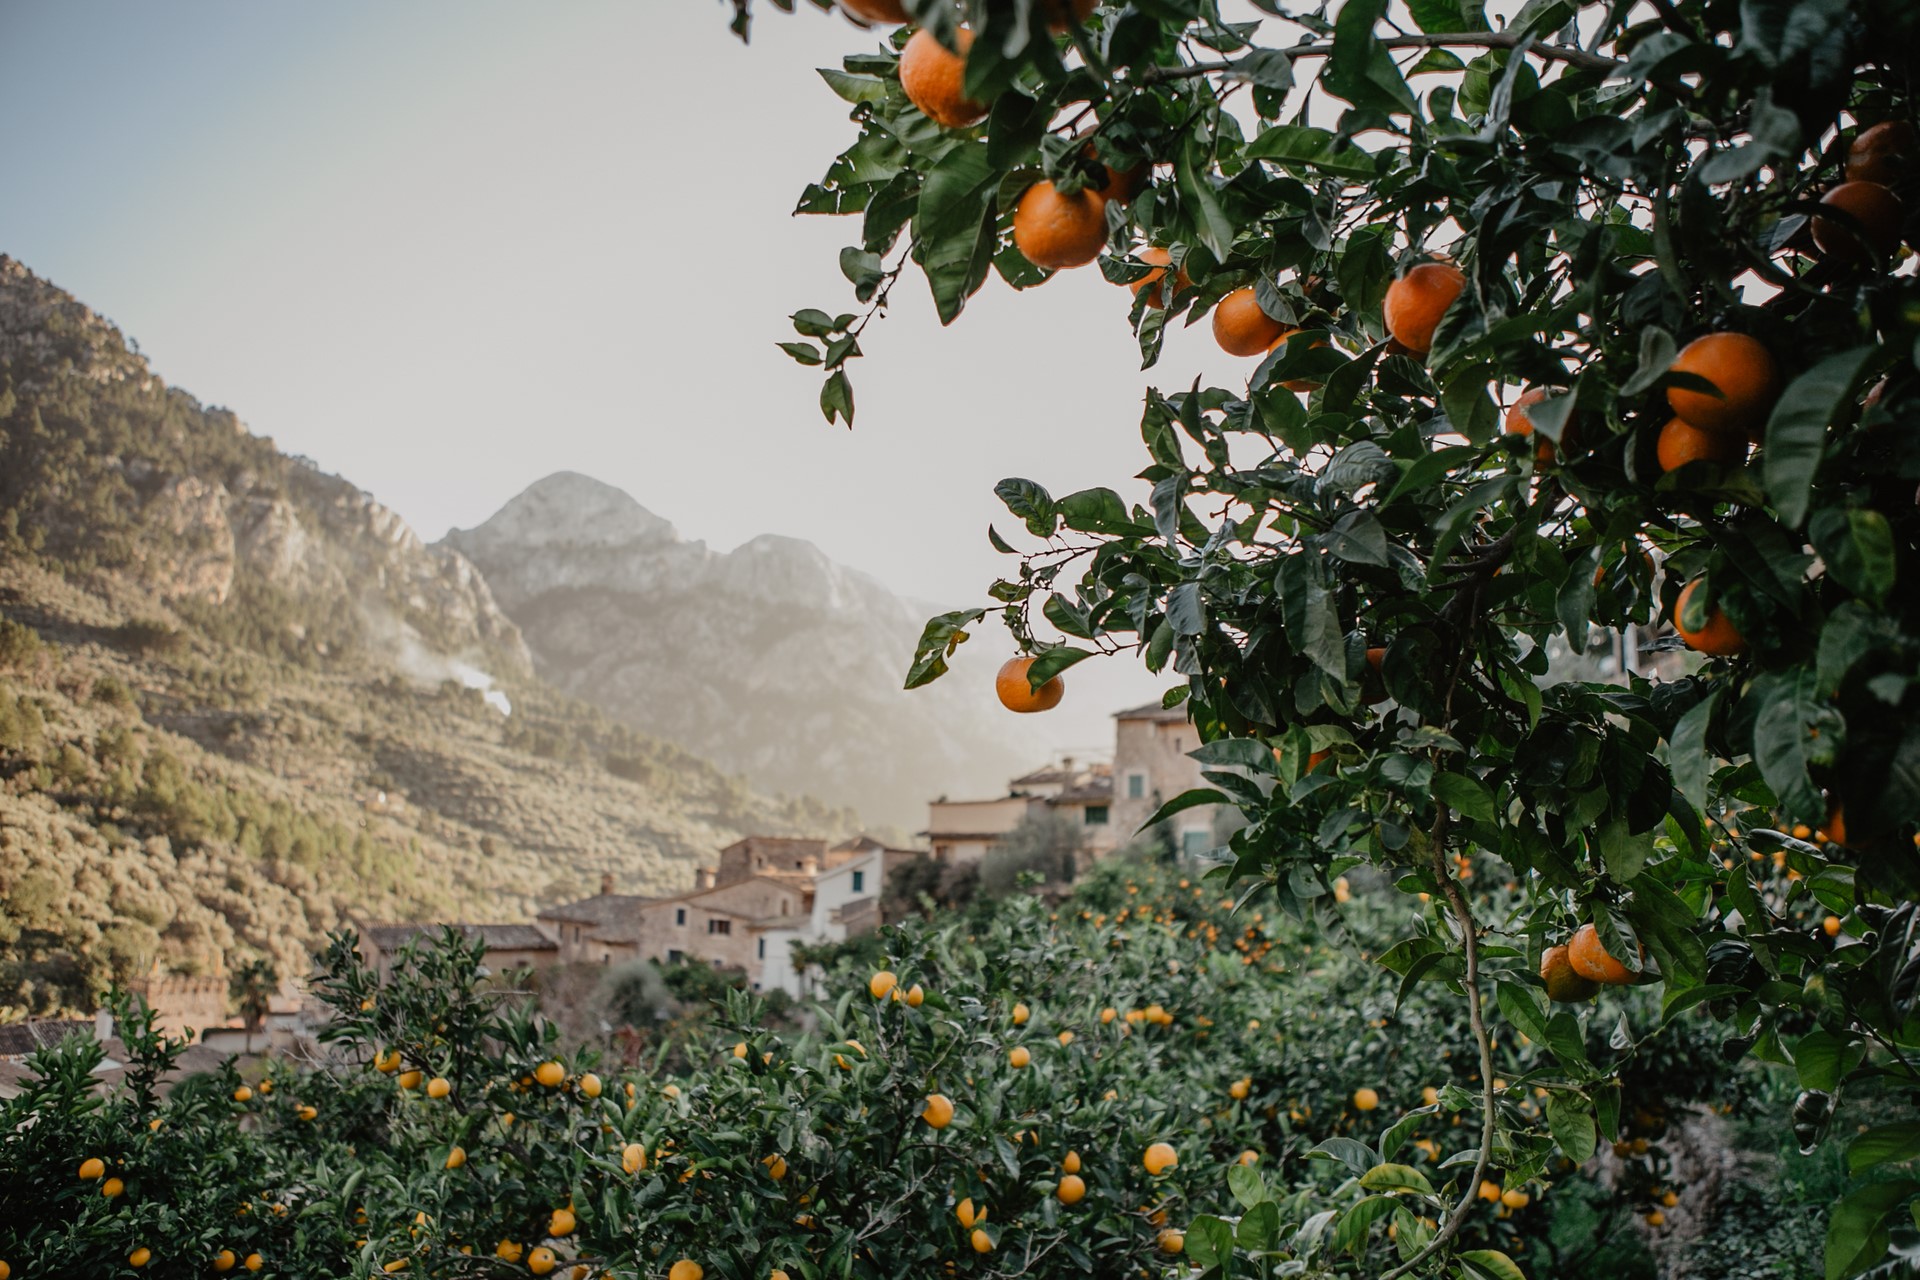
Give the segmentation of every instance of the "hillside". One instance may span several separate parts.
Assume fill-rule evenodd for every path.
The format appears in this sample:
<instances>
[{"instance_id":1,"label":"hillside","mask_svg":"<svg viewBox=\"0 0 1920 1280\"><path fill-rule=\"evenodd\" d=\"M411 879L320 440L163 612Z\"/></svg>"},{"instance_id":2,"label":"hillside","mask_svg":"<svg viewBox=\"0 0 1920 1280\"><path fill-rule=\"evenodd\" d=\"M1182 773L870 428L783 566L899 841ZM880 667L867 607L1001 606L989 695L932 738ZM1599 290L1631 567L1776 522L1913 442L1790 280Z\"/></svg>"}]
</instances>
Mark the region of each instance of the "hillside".
<instances>
[{"instance_id":1,"label":"hillside","mask_svg":"<svg viewBox=\"0 0 1920 1280\"><path fill-rule=\"evenodd\" d=\"M536 680L523 641L472 564L450 549L425 546L401 519L347 482L281 453L232 414L165 385L108 321L0 255L0 1010L84 1005L107 974L210 971L262 953L297 971L308 946L351 911L386 917L439 913L519 919L538 902L587 891L609 870L627 891L663 891L687 883L692 863L746 831L836 833L855 820L807 800L768 800L698 757L614 723Z\"/></svg>"},{"instance_id":2,"label":"hillside","mask_svg":"<svg viewBox=\"0 0 1920 1280\"><path fill-rule=\"evenodd\" d=\"M442 544L477 564L502 607L522 631L540 677L646 732L674 741L771 790L815 795L912 830L925 822L925 801L940 794L998 794L1012 777L1050 754L1035 726L1001 711L979 692L999 654L963 654L969 676L908 693L900 684L930 606L904 600L870 577L835 563L810 542L763 534L724 554L687 539L624 492L580 474L562 472L540 480L475 529L451 531Z\"/></svg>"}]
</instances>

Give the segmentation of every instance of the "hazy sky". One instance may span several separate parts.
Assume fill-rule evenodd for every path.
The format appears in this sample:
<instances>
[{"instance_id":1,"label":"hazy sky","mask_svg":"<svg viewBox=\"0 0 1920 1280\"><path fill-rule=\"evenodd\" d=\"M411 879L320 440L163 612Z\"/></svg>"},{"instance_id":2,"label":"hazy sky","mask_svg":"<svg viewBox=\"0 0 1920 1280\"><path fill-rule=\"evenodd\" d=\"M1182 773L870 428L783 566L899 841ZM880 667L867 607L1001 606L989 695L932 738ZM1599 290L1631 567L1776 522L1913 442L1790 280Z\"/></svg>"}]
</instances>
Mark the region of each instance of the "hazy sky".
<instances>
[{"instance_id":1,"label":"hazy sky","mask_svg":"<svg viewBox=\"0 0 1920 1280\"><path fill-rule=\"evenodd\" d=\"M798 193L854 135L845 108L813 71L878 40L834 15L761 9L751 47L729 35L722 0L572 0L564 4L463 0L273 4L249 0L0 0L0 118L10 123L0 181L0 247L112 318L140 343L162 376L374 493L430 539L480 522L530 482L565 467L617 484L690 535L725 550L763 531L799 536L915 598L973 604L1004 561L985 542L996 480L1024 474L1060 493L1102 482L1138 498L1140 373L1125 293L1085 267L1018 297L995 280L942 332L919 279L907 279L855 365L858 427L827 426L815 408L819 379L775 350L796 308L853 309L835 255L858 234L854 220L791 217ZM1079 674L1089 698L1057 727L1072 743L1105 740L1103 713L1160 687L1118 660ZM1253 365L1221 355L1203 326L1173 336L1154 381L1237 383Z\"/></svg>"}]
</instances>

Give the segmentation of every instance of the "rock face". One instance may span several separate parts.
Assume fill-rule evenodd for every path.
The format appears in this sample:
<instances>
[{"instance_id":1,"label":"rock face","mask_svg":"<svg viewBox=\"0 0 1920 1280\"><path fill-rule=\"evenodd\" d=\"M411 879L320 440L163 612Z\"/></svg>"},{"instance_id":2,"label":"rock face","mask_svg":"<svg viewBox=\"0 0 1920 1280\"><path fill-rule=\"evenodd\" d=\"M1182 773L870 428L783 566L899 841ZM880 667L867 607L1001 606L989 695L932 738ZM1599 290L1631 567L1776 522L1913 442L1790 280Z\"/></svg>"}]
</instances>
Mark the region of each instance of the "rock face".
<instances>
[{"instance_id":1,"label":"rock face","mask_svg":"<svg viewBox=\"0 0 1920 1280\"><path fill-rule=\"evenodd\" d=\"M497 676L526 675L532 667L524 643L475 568L451 548L426 546L398 515L349 483L277 451L271 441L253 436L235 415L164 386L111 323L10 258L0 255L0 363L12 380L12 390L0 390L0 422L31 408L61 448L39 448L33 440L0 437L0 503L12 514L13 532L35 550L128 573L166 602L235 609L271 595L296 641L307 616L325 620L337 639L344 617L374 643L397 636Z\"/></svg>"},{"instance_id":2,"label":"rock face","mask_svg":"<svg viewBox=\"0 0 1920 1280\"><path fill-rule=\"evenodd\" d=\"M689 540L618 488L564 471L540 480L476 529L451 531L444 542L480 567L506 613L519 624L541 677L643 731L666 738L743 774L751 784L858 807L868 818L917 830L929 799L942 794L999 794L1008 779L1047 753L1032 729L1001 714L977 678L949 679L910 693L899 687L929 606L907 602L867 575L839 565L806 541L764 534L725 554Z\"/></svg>"}]
</instances>

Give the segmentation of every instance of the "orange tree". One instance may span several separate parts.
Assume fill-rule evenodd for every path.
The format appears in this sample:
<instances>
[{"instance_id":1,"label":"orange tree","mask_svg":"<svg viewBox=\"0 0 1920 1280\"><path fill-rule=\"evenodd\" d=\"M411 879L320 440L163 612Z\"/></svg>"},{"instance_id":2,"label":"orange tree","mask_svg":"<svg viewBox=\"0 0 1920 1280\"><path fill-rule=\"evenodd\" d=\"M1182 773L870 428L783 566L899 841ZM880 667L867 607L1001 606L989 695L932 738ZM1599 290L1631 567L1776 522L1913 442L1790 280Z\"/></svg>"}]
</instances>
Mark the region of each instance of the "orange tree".
<instances>
[{"instance_id":1,"label":"orange tree","mask_svg":"<svg viewBox=\"0 0 1920 1280\"><path fill-rule=\"evenodd\" d=\"M0 1258L11 1276L259 1274L266 1277L690 1276L682 1261L719 1280L822 1277L1163 1275L1192 1261L1231 1267L1235 1249L1330 1272L1338 1265L1378 1271L1431 1230L1441 1170L1472 1157L1477 1060L1460 1003L1438 986L1410 984L1366 961L1405 914L1391 893L1327 895L1306 922L1256 906L1236 913L1217 887L1138 867L1109 866L1055 909L1025 896L882 934L879 960L833 971L813 1035L768 1032L753 999L739 992L681 1053L685 1071L616 1071L563 1046L514 985L488 975L482 952L455 933L400 958L384 984L343 938L326 955L313 991L331 1010L321 1054L237 1076L230 1068L157 1090L176 1049L123 1007L132 1087L102 1095L92 1079L102 1048L84 1037L37 1056L37 1078L0 1110ZM1663 1020L1648 991L1622 1005L1642 1031L1628 1044L1595 1027L1591 1050L1625 1072L1645 1122L1640 1153L1628 1146L1615 1188L1520 1162L1490 1178L1472 1218L1483 1249L1547 1275L1596 1274L1555 1241L1562 1212L1597 1210L1624 1224L1675 1186L1658 1131L1661 1114L1719 1084L1681 1066L1711 1049L1699 1011ZM1549 1051L1514 1037L1494 1050L1501 1105L1522 1129L1556 1105L1536 1085ZM1475 898L1498 912L1506 889Z\"/></svg>"},{"instance_id":2,"label":"orange tree","mask_svg":"<svg viewBox=\"0 0 1920 1280\"><path fill-rule=\"evenodd\" d=\"M1249 823L1226 848L1230 880L1298 901L1349 864L1366 861L1435 901L1431 931L1385 961L1460 986L1483 1049L1499 1021L1559 1050L1553 1132L1570 1155L1621 1125L1616 1083L1578 1044L1594 983L1660 983L1669 1009L1708 1004L1734 1050L1794 1066L1806 1088L1791 1118L1813 1145L1849 1096L1864 1099L1850 1156L1862 1173L1920 1155L1913 1128L1876 1126L1876 1098L1912 1089L1920 783L1915 485L1920 476L1920 286L1900 262L1920 215L1913 91L1920 13L1907 0L1528 0L1496 31L1478 0L1338 0L1303 12L1258 0L1259 21L1227 21L1211 0L1066 5L1028 0L865 0L840 6L888 34L824 78L851 107L857 136L798 208L860 219L840 263L863 310L797 312L790 356L825 370L822 411L851 424L859 334L911 265L949 322L991 275L1020 290L1097 260L1151 365L1168 323L1207 316L1229 352L1251 352L1244 386L1146 392L1144 502L1010 478L997 491L1031 540L990 594L1023 653L1032 690L1093 654L1125 651L1176 675L1214 785L1168 805L1238 804ZM1698 655L1676 679L1556 680L1551 655L1590 646L1599 628L1650 637L1667 624ZM1882 1173L1835 1207L1826 1269L1839 1278L1879 1259L1920 1182ZM1517 1152L1483 1066L1478 1158L1447 1172L1455 1205L1429 1243L1386 1275L1441 1267L1486 1171ZM1511 917L1481 918L1461 894L1455 860L1479 849L1503 861L1523 888ZM1791 904L1818 900L1837 930L1793 930L1753 877L1748 852L1785 859ZM930 621L907 683L931 681L986 608Z\"/></svg>"}]
</instances>

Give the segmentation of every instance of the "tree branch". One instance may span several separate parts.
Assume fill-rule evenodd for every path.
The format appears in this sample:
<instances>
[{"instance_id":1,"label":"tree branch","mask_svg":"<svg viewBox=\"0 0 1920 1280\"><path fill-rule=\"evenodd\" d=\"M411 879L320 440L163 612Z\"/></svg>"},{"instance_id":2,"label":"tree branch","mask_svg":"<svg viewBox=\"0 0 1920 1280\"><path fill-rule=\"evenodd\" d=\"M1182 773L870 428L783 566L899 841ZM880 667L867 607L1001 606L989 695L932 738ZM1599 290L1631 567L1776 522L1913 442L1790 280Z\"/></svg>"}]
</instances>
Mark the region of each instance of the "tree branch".
<instances>
[{"instance_id":1,"label":"tree branch","mask_svg":"<svg viewBox=\"0 0 1920 1280\"><path fill-rule=\"evenodd\" d=\"M1478 1197L1478 1189L1490 1165L1495 1129L1495 1094L1490 1038L1484 1019L1481 994L1478 984L1478 943L1476 923L1457 881L1445 866L1445 838L1452 810L1440 803L1430 842L1434 873L1462 929L1466 960L1464 980L1472 1033L1478 1049L1482 1088L1483 1124L1476 1164L1461 1198L1428 1244L1407 1260L1383 1274L1379 1280L1398 1280L1444 1248L1460 1229Z\"/></svg>"},{"instance_id":2,"label":"tree branch","mask_svg":"<svg viewBox=\"0 0 1920 1280\"><path fill-rule=\"evenodd\" d=\"M1520 43L1520 37L1512 32L1421 34L1381 37L1376 41L1383 48L1450 48L1515 49ZM1561 61L1575 67L1612 74L1623 72L1628 65L1624 62L1573 47L1533 43L1525 52L1545 59ZM1229 60L1169 67L1159 66L1144 68L1131 77L1136 84L1149 85L1233 71L1237 65ZM1335 46L1328 42L1303 44L1277 50L1293 61L1303 57L1329 57Z\"/></svg>"}]
</instances>

